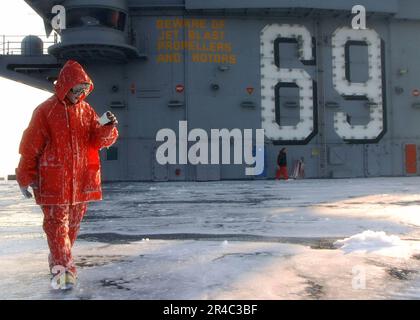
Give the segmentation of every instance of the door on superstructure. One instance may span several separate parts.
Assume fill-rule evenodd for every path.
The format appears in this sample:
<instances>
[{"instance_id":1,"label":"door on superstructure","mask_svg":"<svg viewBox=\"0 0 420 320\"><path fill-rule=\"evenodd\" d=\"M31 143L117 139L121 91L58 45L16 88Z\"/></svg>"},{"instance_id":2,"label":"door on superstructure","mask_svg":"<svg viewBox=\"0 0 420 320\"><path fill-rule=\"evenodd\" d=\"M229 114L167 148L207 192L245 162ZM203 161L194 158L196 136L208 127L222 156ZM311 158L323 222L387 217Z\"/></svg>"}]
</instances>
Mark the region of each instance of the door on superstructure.
<instances>
[{"instance_id":1,"label":"door on superstructure","mask_svg":"<svg viewBox=\"0 0 420 320\"><path fill-rule=\"evenodd\" d=\"M163 21L175 21L180 18L176 16L137 16L132 18L133 29L136 34L137 45L142 53L146 55L146 59L130 63L127 67L128 94L130 103L130 134L132 138L130 148L143 151L134 151L138 154L133 160L132 171L137 172L136 176L143 180L165 181L170 180L185 180L186 176L181 168L171 164L159 164L156 159L156 150L165 141L156 141L157 133L163 129L170 129L178 136L179 121L185 120L186 106L185 101L184 58L183 54L177 50L179 44L183 42L183 33L172 29L168 29Z\"/></svg>"}]
</instances>

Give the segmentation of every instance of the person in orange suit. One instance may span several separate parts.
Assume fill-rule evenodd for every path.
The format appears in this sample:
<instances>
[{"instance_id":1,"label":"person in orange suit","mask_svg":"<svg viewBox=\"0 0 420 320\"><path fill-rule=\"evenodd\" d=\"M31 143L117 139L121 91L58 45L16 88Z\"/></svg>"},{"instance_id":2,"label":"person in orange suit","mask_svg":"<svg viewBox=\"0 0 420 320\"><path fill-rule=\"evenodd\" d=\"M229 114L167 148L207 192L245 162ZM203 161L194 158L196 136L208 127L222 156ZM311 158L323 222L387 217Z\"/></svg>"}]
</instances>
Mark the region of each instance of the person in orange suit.
<instances>
[{"instance_id":1,"label":"person in orange suit","mask_svg":"<svg viewBox=\"0 0 420 320\"><path fill-rule=\"evenodd\" d=\"M276 180L278 180L282 177L286 180L288 180L289 179L287 166L287 153L286 148L282 148L279 153L277 159L277 163L278 167L276 173Z\"/></svg>"},{"instance_id":2,"label":"person in orange suit","mask_svg":"<svg viewBox=\"0 0 420 320\"><path fill-rule=\"evenodd\" d=\"M50 271L53 273L56 266L60 266L65 269L65 282L60 288L71 288L76 284L77 273L72 254L72 248L77 237L81 221L87 209L87 202L102 200L101 179L99 150L105 147L110 147L118 139L117 118L110 112L105 113L108 119L106 125L98 116L94 110L84 99L92 92L94 86L90 78L78 62L70 60L63 66L55 85L55 94L35 109L28 127L23 134L19 149L21 157L16 171L17 181L23 194L27 198L32 198L32 193L27 189L31 186L35 197L36 203L41 206L44 215L43 228L46 234L50 251L49 260Z\"/></svg>"}]
</instances>

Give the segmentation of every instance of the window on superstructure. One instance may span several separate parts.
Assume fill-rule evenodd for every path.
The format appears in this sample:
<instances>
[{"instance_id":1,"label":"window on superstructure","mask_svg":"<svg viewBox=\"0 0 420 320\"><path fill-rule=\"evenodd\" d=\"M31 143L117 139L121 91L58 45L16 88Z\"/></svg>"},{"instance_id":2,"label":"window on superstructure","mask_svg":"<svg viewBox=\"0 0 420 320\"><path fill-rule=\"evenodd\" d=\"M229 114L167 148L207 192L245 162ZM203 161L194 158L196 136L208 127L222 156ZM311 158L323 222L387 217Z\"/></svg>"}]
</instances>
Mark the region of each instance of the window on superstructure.
<instances>
[{"instance_id":1,"label":"window on superstructure","mask_svg":"<svg viewBox=\"0 0 420 320\"><path fill-rule=\"evenodd\" d=\"M66 19L67 28L88 27L93 26L100 27L104 27L116 29L121 31L125 31L126 18L126 14L120 11L111 9L103 8L76 8L72 9L68 9Z\"/></svg>"}]
</instances>

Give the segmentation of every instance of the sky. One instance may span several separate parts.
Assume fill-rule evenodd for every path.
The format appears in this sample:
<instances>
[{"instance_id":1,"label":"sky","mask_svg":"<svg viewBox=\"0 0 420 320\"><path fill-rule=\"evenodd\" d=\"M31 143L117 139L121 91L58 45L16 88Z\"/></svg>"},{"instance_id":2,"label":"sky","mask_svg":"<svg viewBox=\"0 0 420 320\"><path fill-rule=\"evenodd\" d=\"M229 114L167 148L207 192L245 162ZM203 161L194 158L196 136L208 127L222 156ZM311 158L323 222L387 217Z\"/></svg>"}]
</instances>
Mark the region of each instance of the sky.
<instances>
[{"instance_id":1,"label":"sky","mask_svg":"<svg viewBox=\"0 0 420 320\"><path fill-rule=\"evenodd\" d=\"M2 99L0 103L3 119L0 126L0 177L10 174L14 174L20 158L18 151L20 141L23 132L29 123L33 110L41 103L49 97L51 93L30 87L29 86L0 77L0 91ZM0 1L0 38L4 35L45 35L45 32L42 19L22 0L15 0L11 1Z\"/></svg>"}]
</instances>

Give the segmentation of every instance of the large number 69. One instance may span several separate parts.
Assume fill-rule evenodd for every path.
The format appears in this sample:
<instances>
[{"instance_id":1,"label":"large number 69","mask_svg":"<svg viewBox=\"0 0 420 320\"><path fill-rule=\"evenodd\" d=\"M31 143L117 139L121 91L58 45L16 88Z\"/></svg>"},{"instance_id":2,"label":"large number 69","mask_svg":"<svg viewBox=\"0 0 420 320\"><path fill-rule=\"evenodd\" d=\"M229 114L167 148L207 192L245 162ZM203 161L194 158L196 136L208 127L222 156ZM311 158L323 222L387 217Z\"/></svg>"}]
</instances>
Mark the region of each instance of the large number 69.
<instances>
[{"instance_id":1,"label":"large number 69","mask_svg":"<svg viewBox=\"0 0 420 320\"><path fill-rule=\"evenodd\" d=\"M296 25L283 25L273 24L265 27L261 33L261 67L262 125L268 138L276 142L284 144L307 144L317 133L317 112L316 83L306 71L302 69L281 68L278 59L278 42L297 42L300 60L304 63L315 62L312 37L310 33L304 26ZM355 30L345 27L336 29L332 37L332 52L333 84L336 91L348 100L365 100L370 108L370 120L366 125L352 125L347 114L343 112L336 112L334 116L334 127L337 134L344 140L351 143L370 143L379 141L385 133L385 121L382 66L383 50L381 39L374 30ZM295 126L281 126L278 118L278 96L280 87L299 87L300 113L300 120ZM362 83L351 82L349 74L348 47L352 44L367 44L369 59L368 81Z\"/></svg>"}]
</instances>

